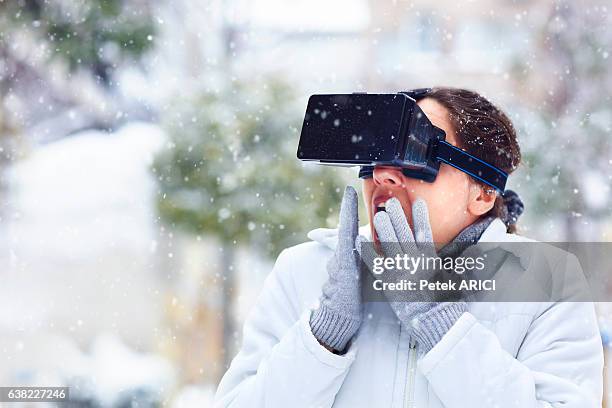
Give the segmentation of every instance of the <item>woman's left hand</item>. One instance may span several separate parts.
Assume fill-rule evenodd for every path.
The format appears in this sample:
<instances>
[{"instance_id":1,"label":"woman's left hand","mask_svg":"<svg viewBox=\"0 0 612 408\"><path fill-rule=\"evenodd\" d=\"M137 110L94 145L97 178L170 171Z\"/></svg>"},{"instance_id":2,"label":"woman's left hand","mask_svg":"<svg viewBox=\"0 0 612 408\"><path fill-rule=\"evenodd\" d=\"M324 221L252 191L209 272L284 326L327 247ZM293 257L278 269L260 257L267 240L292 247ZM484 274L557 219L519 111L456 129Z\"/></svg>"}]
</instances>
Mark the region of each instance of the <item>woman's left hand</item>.
<instances>
[{"instance_id":1,"label":"woman's left hand","mask_svg":"<svg viewBox=\"0 0 612 408\"><path fill-rule=\"evenodd\" d=\"M380 249L384 257L394 259L421 258L423 263L428 258L433 265L440 264L433 261L437 256L428 214L428 209L424 200L416 199L412 206L412 214L414 229L414 235L409 225L401 205L397 198L391 198L386 202L385 211L376 213L373 221L380 243ZM459 300L459 292L449 298L447 292L424 289L420 289L421 281L434 282L445 276L452 278L455 273L445 273L436 269L419 268L413 271L398 267L394 262L394 268L385 270L382 275L377 275L376 278L388 283L406 283L412 286L415 290L384 290L385 295L397 317L404 325L410 325L417 316L430 310L441 302L452 300ZM356 246L363 260L372 272L375 258L380 256L375 252L373 243L369 242L365 238L359 237ZM442 300L441 293L447 293Z\"/></svg>"}]
</instances>

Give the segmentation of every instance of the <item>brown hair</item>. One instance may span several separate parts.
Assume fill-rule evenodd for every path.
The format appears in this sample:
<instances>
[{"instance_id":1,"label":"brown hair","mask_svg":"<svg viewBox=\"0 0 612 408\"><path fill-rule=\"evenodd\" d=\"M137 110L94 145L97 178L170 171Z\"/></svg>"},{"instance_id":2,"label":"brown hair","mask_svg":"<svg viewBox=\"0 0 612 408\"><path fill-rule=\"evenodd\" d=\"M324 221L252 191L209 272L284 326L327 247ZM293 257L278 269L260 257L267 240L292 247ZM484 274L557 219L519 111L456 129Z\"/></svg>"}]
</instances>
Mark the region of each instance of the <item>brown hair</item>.
<instances>
[{"instance_id":1,"label":"brown hair","mask_svg":"<svg viewBox=\"0 0 612 408\"><path fill-rule=\"evenodd\" d=\"M425 97L430 97L445 107L450 112L450 119L458 138L459 147L471 154L495 166L509 174L515 170L521 161L521 154L516 132L510 119L504 112L478 93L464 89L445 87L436 87L428 91ZM514 192L507 190L507 194L501 195L497 197L493 208L486 214L501 218L506 223L508 232L516 233L516 220L522 211L522 204ZM513 213L513 204L521 206L517 214ZM519 204L508 202L517 199ZM489 187L475 180L480 184L489 189Z\"/></svg>"}]
</instances>

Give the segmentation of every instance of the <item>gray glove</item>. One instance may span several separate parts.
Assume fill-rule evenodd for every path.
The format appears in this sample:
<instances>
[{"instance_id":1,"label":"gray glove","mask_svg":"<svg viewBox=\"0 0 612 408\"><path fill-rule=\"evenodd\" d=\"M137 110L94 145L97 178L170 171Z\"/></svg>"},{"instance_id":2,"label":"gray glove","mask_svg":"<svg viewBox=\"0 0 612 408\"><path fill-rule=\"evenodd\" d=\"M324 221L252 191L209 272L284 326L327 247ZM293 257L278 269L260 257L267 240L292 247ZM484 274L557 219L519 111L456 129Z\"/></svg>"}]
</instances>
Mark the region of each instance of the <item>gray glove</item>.
<instances>
[{"instance_id":1,"label":"gray glove","mask_svg":"<svg viewBox=\"0 0 612 408\"><path fill-rule=\"evenodd\" d=\"M359 328L362 320L362 313L359 270L358 257L354 247L358 232L358 197L354 188L347 186L345 190L340 212L340 220L338 232L338 243L334 254L327 265L329 280L323 287L320 305L312 314L310 318L310 324L312 332L319 342L331 348L340 352L344 351L348 342L355 334Z\"/></svg>"},{"instance_id":2,"label":"gray glove","mask_svg":"<svg viewBox=\"0 0 612 408\"><path fill-rule=\"evenodd\" d=\"M433 347L450 328L466 309L466 302L448 302L448 300L461 300L457 298L440 300L432 291L385 291L385 296L401 324L413 328L413 333L419 343L425 347L426 351ZM374 225L380 241L380 249L385 257L392 258L406 254L410 257L437 257L429 221L427 205L422 199L417 199L412 205L412 215L414 227L414 236L407 221L400 203L396 198L392 198L386 202L386 211L376 213L374 217ZM386 271L385 282L415 282L417 289L419 280L424 279L434 280L439 279L442 272L452 275L445 272L427 270L414 273L404 269ZM378 255L374 249L373 243L360 236L356 242L356 246L366 265L371 266Z\"/></svg>"}]
</instances>

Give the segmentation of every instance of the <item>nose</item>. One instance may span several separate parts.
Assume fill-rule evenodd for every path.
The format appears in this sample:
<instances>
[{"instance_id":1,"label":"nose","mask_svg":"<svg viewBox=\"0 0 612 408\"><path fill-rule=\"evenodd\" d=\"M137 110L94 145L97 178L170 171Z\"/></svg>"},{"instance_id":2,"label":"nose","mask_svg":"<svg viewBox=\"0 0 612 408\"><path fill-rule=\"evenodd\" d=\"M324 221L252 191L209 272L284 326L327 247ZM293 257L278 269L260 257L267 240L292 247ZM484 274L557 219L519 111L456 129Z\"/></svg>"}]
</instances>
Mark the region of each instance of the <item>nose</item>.
<instances>
[{"instance_id":1,"label":"nose","mask_svg":"<svg viewBox=\"0 0 612 408\"><path fill-rule=\"evenodd\" d=\"M373 174L373 179L376 185L384 186L389 187L397 187L402 185L402 180L403 176L399 168L389 167L375 167Z\"/></svg>"}]
</instances>

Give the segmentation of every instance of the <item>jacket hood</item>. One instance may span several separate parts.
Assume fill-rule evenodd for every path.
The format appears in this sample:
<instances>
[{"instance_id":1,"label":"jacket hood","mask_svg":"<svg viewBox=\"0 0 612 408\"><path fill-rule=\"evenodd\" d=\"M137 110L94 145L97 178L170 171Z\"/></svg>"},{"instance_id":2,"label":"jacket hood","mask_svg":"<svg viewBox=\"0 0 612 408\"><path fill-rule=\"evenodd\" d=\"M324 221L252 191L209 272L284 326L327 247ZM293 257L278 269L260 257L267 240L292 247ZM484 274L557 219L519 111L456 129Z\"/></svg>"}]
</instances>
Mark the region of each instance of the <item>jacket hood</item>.
<instances>
[{"instance_id":1,"label":"jacket hood","mask_svg":"<svg viewBox=\"0 0 612 408\"><path fill-rule=\"evenodd\" d=\"M337 242L338 229L324 228L318 228L308 232L307 237L313 241L320 243L329 248L335 250ZM359 234L371 240L371 229L369 224L359 227Z\"/></svg>"}]
</instances>

